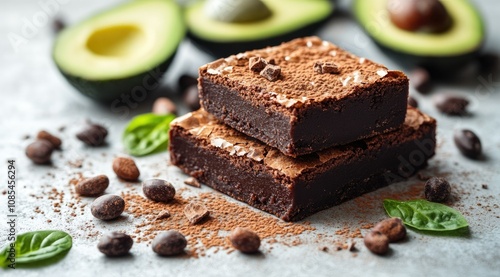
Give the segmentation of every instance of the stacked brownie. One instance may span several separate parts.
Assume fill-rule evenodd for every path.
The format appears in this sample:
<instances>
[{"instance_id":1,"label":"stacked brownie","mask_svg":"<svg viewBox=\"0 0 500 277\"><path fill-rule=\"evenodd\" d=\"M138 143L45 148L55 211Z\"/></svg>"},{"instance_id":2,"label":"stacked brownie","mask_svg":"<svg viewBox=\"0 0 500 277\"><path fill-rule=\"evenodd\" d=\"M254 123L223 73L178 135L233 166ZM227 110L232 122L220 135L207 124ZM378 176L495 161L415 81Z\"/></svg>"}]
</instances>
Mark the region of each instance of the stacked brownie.
<instances>
[{"instance_id":1,"label":"stacked brownie","mask_svg":"<svg viewBox=\"0 0 500 277\"><path fill-rule=\"evenodd\" d=\"M393 182L403 180L427 165L427 160L434 155L436 121L416 109L407 106L408 79L402 72L389 70L384 66L356 56L316 37L306 37L264 49L246 52L210 63L199 68L199 87L202 109L176 119L171 125L170 138L170 154L172 163L207 185L246 203L289 221L299 220L313 213L340 203Z\"/></svg>"}]
</instances>

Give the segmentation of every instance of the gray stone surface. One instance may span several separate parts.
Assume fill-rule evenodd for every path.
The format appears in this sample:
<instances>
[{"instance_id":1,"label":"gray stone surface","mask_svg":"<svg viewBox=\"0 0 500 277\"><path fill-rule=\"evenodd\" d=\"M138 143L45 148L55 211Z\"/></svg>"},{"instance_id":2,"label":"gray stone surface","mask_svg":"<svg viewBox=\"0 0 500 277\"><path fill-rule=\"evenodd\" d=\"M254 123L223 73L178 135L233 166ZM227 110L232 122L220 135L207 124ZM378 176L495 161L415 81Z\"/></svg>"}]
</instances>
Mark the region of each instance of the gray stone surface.
<instances>
[{"instance_id":1,"label":"gray stone surface","mask_svg":"<svg viewBox=\"0 0 500 277\"><path fill-rule=\"evenodd\" d=\"M371 193L365 198L381 204L366 214L357 214L357 202L352 201L319 213L307 219L318 230L299 236L304 243L291 247L278 243L263 242L263 255L251 256L220 251L197 259L171 258L159 258L143 243L134 245L131 256L121 259L107 259L96 250L96 238L86 238L85 224L91 221L95 226L92 231L133 230L134 220L131 216L110 225L93 219L88 209L80 216L68 220L68 207L63 208L62 213L54 213L47 195L53 187L66 193L65 203L71 202L68 180L80 172L87 176L103 173L112 178L107 193L119 192L124 189L111 170L112 157L125 153L119 140L123 127L132 116L150 110L151 100L144 101L135 108L128 108L126 113L116 113L108 106L98 105L80 95L64 81L51 60L50 53L53 37L50 26L51 19L41 25L16 51L9 42L8 35L14 33L20 34L25 19L30 20L42 10L37 1L3 0L0 6L0 147L1 158L0 192L6 189L7 159L15 159L17 170L17 232L45 229L64 229L74 236L74 246L67 256L58 263L43 268L0 270L0 276L346 276L500 276L500 210L497 206L500 202L500 76L474 73L458 82L438 84L435 91L454 91L470 98L472 116L460 118L441 116L432 105L432 95L420 95L412 91L424 111L438 119L438 153L423 174L431 175L436 174L445 175L453 185L454 197L453 206L464 213L470 224L470 235L462 237L430 236L409 230L408 241L391 245L392 252L386 257L375 256L364 247L361 239L356 239L359 252L339 251L321 252L318 247L326 245L333 249L332 240L339 237L334 233L346 226L352 229L359 228L362 222L375 222L385 217L381 202L384 196L404 191L408 187L422 182L414 178ZM398 64L383 55L348 16L338 14L328 25L317 33L325 39L332 41L357 54L385 64L392 68L399 68ZM52 131L64 139L63 151L55 153L53 166L35 166L24 156L24 149L31 139L22 139L26 135L34 136L40 128ZM176 80L180 74L186 72L196 74L197 67L211 59L185 41L164 81L165 88L155 93L176 97ZM471 161L461 156L453 145L452 132L458 128L472 128L482 139L486 158L482 161ZM178 188L186 186L181 182L185 177L177 168L167 165L167 153L137 159L145 179L156 174L171 181ZM86 118L106 125L110 129L109 144L106 148L88 149L75 139L74 135ZM500 35L496 29L499 23L500 6L498 1L475 1L485 18L487 29L486 51L499 53ZM67 1L59 6L57 15L72 23L118 1L89 1ZM7 197L0 193L0 221L6 223ZM9 226L0 222L0 245L5 244ZM78 169L67 164L83 158L83 167ZM331 235L330 239L317 240L317 234ZM201 190L191 189L185 193L197 194ZM33 212L37 206L44 214ZM481 189L482 184L487 184L489 189ZM66 127L62 133L57 130L62 126ZM204 186L201 191L213 191Z\"/></svg>"}]
</instances>

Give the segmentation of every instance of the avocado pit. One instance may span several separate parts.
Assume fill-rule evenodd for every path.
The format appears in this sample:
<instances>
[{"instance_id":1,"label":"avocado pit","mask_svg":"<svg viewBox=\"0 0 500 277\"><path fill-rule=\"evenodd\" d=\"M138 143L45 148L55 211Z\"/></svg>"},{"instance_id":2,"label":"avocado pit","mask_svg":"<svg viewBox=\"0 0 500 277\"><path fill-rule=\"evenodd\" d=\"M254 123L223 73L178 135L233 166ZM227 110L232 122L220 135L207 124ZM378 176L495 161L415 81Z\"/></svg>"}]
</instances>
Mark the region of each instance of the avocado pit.
<instances>
[{"instance_id":1,"label":"avocado pit","mask_svg":"<svg viewBox=\"0 0 500 277\"><path fill-rule=\"evenodd\" d=\"M236 23L253 22L263 20L271 16L272 13L265 3L260 0L207 0L204 8L206 15L214 20L223 22Z\"/></svg>"},{"instance_id":2,"label":"avocado pit","mask_svg":"<svg viewBox=\"0 0 500 277\"><path fill-rule=\"evenodd\" d=\"M420 31L434 33L446 32L452 26L452 20L444 5L438 0L389 0L387 3L387 10L392 23L401 29L408 31L415 32Z\"/></svg>"}]
</instances>

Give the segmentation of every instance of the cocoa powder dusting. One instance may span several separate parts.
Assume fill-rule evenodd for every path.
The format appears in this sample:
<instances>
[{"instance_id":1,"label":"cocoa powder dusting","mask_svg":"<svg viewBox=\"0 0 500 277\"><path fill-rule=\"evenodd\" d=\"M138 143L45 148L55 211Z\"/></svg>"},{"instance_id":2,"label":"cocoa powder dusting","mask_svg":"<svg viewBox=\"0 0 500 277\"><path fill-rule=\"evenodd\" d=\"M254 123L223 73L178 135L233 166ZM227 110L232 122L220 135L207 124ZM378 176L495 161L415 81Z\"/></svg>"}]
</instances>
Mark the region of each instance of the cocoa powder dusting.
<instances>
[{"instance_id":1,"label":"cocoa powder dusting","mask_svg":"<svg viewBox=\"0 0 500 277\"><path fill-rule=\"evenodd\" d=\"M227 201L224 197L213 193L202 193L194 197L182 198L182 193L178 193L172 202L168 203L153 202L133 192L123 192L122 196L126 202L125 211L137 218L142 218L143 222L136 225L136 230L132 236L138 243L145 242L149 244L158 232L171 229L178 230L188 238L188 254L194 257L206 255L206 250L213 248L226 250L229 254L232 249L227 238L228 234L236 227L242 227L250 229L259 235L261 239L269 243L279 242L290 245L296 245L301 242L296 236L308 231L312 231L316 229L307 223L288 223L269 215L253 211L244 206ZM186 205L193 201L198 201L204 204L210 211L210 217L201 224L196 225L190 224L183 211ZM167 219L159 221L155 219L165 210L169 210L171 216Z\"/></svg>"}]
</instances>

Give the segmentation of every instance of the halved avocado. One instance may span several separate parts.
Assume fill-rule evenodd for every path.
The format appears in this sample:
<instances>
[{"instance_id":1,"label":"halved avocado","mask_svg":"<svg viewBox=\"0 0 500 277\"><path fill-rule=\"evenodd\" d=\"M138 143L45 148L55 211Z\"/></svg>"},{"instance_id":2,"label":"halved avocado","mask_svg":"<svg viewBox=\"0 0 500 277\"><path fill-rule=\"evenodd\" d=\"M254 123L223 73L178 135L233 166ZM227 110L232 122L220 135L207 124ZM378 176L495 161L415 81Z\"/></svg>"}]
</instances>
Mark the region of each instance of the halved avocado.
<instances>
[{"instance_id":1,"label":"halved avocado","mask_svg":"<svg viewBox=\"0 0 500 277\"><path fill-rule=\"evenodd\" d=\"M327 0L262 0L271 12L269 16L262 20L245 22L225 22L216 20L209 17L204 10L205 1L199 1L187 7L185 19L186 19L190 37L195 44L217 57L223 57L248 50L262 48L268 46L276 45L294 38L309 35L323 23L326 21L333 10L333 4Z\"/></svg>"},{"instance_id":2,"label":"halved avocado","mask_svg":"<svg viewBox=\"0 0 500 277\"><path fill-rule=\"evenodd\" d=\"M451 26L443 32L436 33L407 31L397 27L390 19L387 8L387 0L354 0L354 13L358 21L362 25L369 36L388 54L398 61L408 65L420 65L426 67L434 72L445 70L452 70L458 68L476 55L480 49L484 40L484 27L482 17L468 0L441 0L451 19Z\"/></svg>"},{"instance_id":3,"label":"halved avocado","mask_svg":"<svg viewBox=\"0 0 500 277\"><path fill-rule=\"evenodd\" d=\"M159 80L167 69L176 52L178 46L185 34L185 28L180 8L173 0L141 0L124 4L94 16L61 32L56 41L53 50L53 58L60 71L73 86L86 96L104 102L110 102L124 95L138 93L144 94L157 87Z\"/></svg>"}]
</instances>

